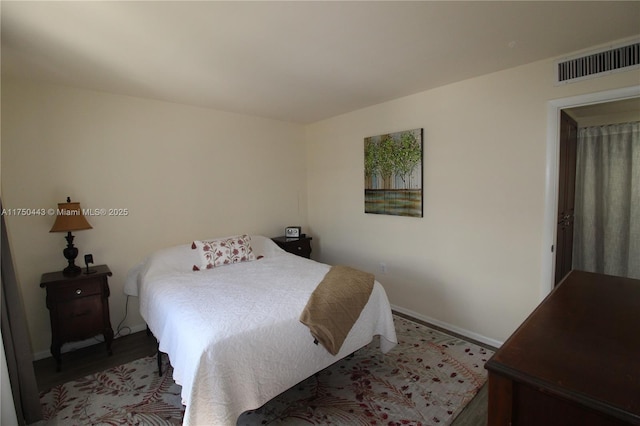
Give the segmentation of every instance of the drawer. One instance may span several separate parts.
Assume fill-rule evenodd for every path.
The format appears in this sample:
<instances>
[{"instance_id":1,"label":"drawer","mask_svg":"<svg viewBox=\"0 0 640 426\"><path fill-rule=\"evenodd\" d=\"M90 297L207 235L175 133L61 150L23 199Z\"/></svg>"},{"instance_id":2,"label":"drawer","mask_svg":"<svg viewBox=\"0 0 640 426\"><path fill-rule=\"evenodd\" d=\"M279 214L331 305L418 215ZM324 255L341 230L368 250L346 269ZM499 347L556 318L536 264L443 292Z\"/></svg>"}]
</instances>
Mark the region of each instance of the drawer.
<instances>
[{"instance_id":1,"label":"drawer","mask_svg":"<svg viewBox=\"0 0 640 426\"><path fill-rule=\"evenodd\" d=\"M279 237L271 238L279 247L288 252L302 257L310 258L311 252L311 237L293 238Z\"/></svg>"},{"instance_id":2,"label":"drawer","mask_svg":"<svg viewBox=\"0 0 640 426\"><path fill-rule=\"evenodd\" d=\"M81 297L59 304L57 309L60 337L63 341L80 340L94 336L103 332L104 328L102 298L98 295Z\"/></svg>"},{"instance_id":3,"label":"drawer","mask_svg":"<svg viewBox=\"0 0 640 426\"><path fill-rule=\"evenodd\" d=\"M298 240L300 241L288 242L287 244L286 251L301 256L306 257L310 257L311 249L309 240Z\"/></svg>"},{"instance_id":4,"label":"drawer","mask_svg":"<svg viewBox=\"0 0 640 426\"><path fill-rule=\"evenodd\" d=\"M49 296L54 300L59 301L68 300L93 295L101 295L103 291L103 282L100 278L66 283L64 285L54 286L49 286L48 289Z\"/></svg>"}]
</instances>

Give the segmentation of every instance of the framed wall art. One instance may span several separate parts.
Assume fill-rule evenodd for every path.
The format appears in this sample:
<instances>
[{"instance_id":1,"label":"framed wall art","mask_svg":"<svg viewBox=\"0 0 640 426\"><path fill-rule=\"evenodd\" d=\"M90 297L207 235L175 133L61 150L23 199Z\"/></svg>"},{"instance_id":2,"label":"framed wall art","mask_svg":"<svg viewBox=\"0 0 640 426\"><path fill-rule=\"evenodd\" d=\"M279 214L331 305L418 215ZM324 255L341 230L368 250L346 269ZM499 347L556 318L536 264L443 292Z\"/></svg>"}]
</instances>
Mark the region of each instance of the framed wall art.
<instances>
[{"instance_id":1,"label":"framed wall art","mask_svg":"<svg viewBox=\"0 0 640 426\"><path fill-rule=\"evenodd\" d=\"M409 130L364 138L365 213L417 217L423 217L423 196L422 192L423 158L423 128Z\"/></svg>"}]
</instances>

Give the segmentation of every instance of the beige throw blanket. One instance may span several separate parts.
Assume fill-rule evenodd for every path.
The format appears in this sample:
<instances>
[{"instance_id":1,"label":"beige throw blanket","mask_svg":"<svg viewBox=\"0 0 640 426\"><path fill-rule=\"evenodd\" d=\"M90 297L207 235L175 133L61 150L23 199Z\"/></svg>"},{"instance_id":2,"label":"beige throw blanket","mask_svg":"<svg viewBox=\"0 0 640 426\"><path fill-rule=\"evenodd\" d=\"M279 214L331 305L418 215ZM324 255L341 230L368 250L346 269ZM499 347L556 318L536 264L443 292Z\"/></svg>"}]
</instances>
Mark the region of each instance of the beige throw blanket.
<instances>
[{"instance_id":1,"label":"beige throw blanket","mask_svg":"<svg viewBox=\"0 0 640 426\"><path fill-rule=\"evenodd\" d=\"M346 266L339 265L332 267L315 289L307 303L300 317L300 321L308 326L313 337L318 341L333 355L337 354L353 325L359 317L362 310L368 301L374 285L374 275Z\"/></svg>"}]
</instances>

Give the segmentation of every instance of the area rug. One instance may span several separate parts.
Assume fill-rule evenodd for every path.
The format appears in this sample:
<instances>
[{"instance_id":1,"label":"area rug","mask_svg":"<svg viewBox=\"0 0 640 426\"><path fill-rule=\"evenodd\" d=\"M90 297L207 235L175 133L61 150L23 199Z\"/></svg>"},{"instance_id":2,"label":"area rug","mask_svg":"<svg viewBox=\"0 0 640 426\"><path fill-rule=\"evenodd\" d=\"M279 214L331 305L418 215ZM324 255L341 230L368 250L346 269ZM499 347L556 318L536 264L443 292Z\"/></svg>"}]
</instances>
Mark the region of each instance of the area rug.
<instances>
[{"instance_id":1,"label":"area rug","mask_svg":"<svg viewBox=\"0 0 640 426\"><path fill-rule=\"evenodd\" d=\"M238 425L434 425L449 425L475 395L487 379L483 365L493 353L489 350L401 317L394 315L399 344L385 356L378 350L378 340L288 390L258 409L243 413L238 420ZM40 395L47 425L166 425L181 424L184 408L181 404L179 387L172 379L170 365L163 377L158 377L155 357L148 357L55 387Z\"/></svg>"},{"instance_id":2,"label":"area rug","mask_svg":"<svg viewBox=\"0 0 640 426\"><path fill-rule=\"evenodd\" d=\"M41 394L40 398L45 421L37 426L52 425L68 426L105 425L181 425L184 412L180 397L181 387L174 382L170 371L161 377L158 377L156 357L146 357L92 375L54 387L50 390Z\"/></svg>"}]
</instances>

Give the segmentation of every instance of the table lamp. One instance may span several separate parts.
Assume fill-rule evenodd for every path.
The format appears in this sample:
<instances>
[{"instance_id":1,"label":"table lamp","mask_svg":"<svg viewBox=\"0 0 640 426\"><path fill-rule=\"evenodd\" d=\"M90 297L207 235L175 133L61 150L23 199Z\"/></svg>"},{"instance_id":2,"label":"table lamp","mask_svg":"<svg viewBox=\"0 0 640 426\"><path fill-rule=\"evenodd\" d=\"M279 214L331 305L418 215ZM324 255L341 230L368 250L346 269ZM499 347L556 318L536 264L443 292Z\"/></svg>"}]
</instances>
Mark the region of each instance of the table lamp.
<instances>
[{"instance_id":1,"label":"table lamp","mask_svg":"<svg viewBox=\"0 0 640 426\"><path fill-rule=\"evenodd\" d=\"M63 271L63 275L68 276L73 276L81 273L81 267L75 265L74 261L78 254L78 250L73 244L74 237L71 232L81 230L92 229L92 227L88 222L84 216L79 202L71 202L70 197L67 197L67 203L58 203L58 207L56 219L50 232L67 232L66 241L67 239L67 247L64 249L63 253L68 262L68 266Z\"/></svg>"}]
</instances>

